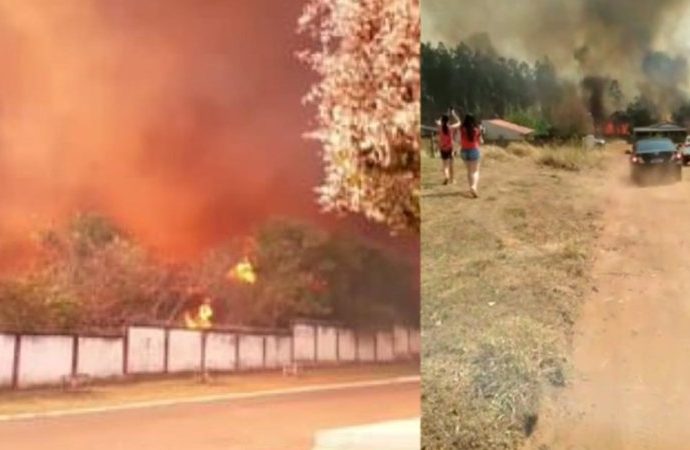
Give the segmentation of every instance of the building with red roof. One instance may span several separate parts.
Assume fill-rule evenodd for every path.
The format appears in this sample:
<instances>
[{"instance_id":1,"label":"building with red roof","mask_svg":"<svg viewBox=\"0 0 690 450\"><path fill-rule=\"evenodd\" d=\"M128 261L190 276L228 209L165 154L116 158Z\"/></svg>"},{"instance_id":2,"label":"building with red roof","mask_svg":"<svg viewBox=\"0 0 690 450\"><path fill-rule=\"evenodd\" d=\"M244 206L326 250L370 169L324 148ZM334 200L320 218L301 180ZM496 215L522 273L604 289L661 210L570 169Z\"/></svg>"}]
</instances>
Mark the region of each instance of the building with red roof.
<instances>
[{"instance_id":1,"label":"building with red roof","mask_svg":"<svg viewBox=\"0 0 690 450\"><path fill-rule=\"evenodd\" d=\"M484 132L483 136L485 141L494 141L498 142L502 141L506 142L515 141L521 141L526 140L533 134L535 130L500 119L492 119L482 121Z\"/></svg>"}]
</instances>

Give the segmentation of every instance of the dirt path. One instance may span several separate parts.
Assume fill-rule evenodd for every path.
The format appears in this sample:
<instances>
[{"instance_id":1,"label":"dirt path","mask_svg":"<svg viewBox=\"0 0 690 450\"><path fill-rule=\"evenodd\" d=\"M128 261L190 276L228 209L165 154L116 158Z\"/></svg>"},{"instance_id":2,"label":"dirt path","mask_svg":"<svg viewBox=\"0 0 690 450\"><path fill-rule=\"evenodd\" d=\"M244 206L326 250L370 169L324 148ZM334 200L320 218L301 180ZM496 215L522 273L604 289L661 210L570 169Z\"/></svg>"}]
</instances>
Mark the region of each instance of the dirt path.
<instances>
[{"instance_id":1,"label":"dirt path","mask_svg":"<svg viewBox=\"0 0 690 450\"><path fill-rule=\"evenodd\" d=\"M574 380L554 404L548 405L535 440L553 450L690 449L690 170L685 170L683 182L675 185L643 188L632 187L628 181L628 166L624 156L616 156L608 183L602 236L596 250L593 293L586 301L573 338Z\"/></svg>"}]
</instances>

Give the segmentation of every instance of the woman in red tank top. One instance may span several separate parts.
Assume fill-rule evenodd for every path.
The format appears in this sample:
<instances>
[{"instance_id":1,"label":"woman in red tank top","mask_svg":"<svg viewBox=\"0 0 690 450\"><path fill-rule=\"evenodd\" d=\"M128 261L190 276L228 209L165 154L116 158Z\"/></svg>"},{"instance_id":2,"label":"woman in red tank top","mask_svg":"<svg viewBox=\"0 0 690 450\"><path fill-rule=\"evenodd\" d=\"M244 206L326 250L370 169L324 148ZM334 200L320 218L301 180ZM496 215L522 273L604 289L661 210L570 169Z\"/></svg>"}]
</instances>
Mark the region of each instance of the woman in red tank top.
<instances>
[{"instance_id":1,"label":"woman in red tank top","mask_svg":"<svg viewBox=\"0 0 690 450\"><path fill-rule=\"evenodd\" d=\"M470 192L474 198L478 198L478 192L480 152L479 147L481 143L481 131L473 115L466 115L461 127L461 157L466 165Z\"/></svg>"},{"instance_id":2,"label":"woman in red tank top","mask_svg":"<svg viewBox=\"0 0 690 450\"><path fill-rule=\"evenodd\" d=\"M438 128L438 140L442 162L442 168L444 176L444 185L453 182L454 175L453 160L453 131L458 129L460 126L460 121L454 110L450 110L455 120L455 123L449 125L449 115L443 114L440 121L437 121Z\"/></svg>"}]
</instances>

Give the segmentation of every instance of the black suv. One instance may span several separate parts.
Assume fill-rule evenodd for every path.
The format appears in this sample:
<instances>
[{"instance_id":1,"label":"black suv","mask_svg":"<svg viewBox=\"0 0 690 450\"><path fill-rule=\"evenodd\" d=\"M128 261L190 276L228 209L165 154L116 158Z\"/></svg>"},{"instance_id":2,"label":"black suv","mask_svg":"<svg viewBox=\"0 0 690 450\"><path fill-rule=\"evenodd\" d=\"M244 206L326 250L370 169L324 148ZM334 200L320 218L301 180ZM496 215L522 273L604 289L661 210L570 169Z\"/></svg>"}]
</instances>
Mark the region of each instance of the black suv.
<instances>
[{"instance_id":1,"label":"black suv","mask_svg":"<svg viewBox=\"0 0 690 450\"><path fill-rule=\"evenodd\" d=\"M654 179L676 181L681 181L682 177L682 155L677 149L676 145L668 138L647 138L638 140L635 143L630 157L631 169L631 175L634 182L638 184Z\"/></svg>"}]
</instances>

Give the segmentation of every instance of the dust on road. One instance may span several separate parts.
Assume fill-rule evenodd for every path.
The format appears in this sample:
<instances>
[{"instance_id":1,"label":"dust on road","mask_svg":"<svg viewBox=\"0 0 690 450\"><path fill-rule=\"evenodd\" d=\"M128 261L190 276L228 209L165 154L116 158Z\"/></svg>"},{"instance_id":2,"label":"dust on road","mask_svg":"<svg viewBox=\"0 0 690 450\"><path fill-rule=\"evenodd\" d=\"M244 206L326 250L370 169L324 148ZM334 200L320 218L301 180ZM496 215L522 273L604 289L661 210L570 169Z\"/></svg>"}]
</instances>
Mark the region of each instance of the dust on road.
<instances>
[{"instance_id":1,"label":"dust on road","mask_svg":"<svg viewBox=\"0 0 690 450\"><path fill-rule=\"evenodd\" d=\"M626 157L617 151L607 182L602 234L597 247L593 269L594 283L591 297L586 300L573 337L574 380L556 401L548 406L536 437L537 444L553 450L686 449L690 447L690 169L684 169L684 182L672 185L641 188L630 185Z\"/></svg>"}]
</instances>

